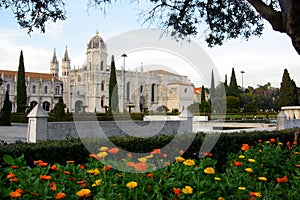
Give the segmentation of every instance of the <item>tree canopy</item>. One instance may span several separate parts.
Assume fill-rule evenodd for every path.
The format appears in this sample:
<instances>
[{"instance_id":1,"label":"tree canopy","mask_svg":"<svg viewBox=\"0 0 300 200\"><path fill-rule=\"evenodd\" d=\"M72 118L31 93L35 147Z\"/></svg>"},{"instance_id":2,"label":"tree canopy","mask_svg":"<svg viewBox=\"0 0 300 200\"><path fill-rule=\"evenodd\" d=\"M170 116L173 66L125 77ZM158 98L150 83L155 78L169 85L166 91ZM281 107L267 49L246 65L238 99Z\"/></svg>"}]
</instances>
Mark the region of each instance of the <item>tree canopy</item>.
<instances>
[{"instance_id":1,"label":"tree canopy","mask_svg":"<svg viewBox=\"0 0 300 200\"><path fill-rule=\"evenodd\" d=\"M278 100L279 108L280 108L284 106L295 106L299 105L298 99L297 88L295 82L291 79L287 69L285 69L284 72L282 79L279 96L279 102Z\"/></svg>"},{"instance_id":2,"label":"tree canopy","mask_svg":"<svg viewBox=\"0 0 300 200\"><path fill-rule=\"evenodd\" d=\"M300 54L300 0L203 0L148 0L149 8L145 9L141 14L143 22L150 23L156 22L159 26L163 28L174 37L180 39L184 39L196 35L200 32L204 35L206 41L210 47L216 45L222 45L225 40L241 37L248 39L251 35L260 36L264 26L263 19L269 22L274 30L288 35L291 39L293 45L298 54ZM29 33L33 31L33 27L45 32L45 23L49 21L65 20L67 16L65 9L65 4L63 0L42 1L30 0L22 0L18 1L2 0L0 3L0 9L11 9L21 28L27 28ZM87 4L99 8L103 13L108 5L117 2L117 0L88 0ZM129 2L139 2L139 0L133 0Z\"/></svg>"}]
</instances>

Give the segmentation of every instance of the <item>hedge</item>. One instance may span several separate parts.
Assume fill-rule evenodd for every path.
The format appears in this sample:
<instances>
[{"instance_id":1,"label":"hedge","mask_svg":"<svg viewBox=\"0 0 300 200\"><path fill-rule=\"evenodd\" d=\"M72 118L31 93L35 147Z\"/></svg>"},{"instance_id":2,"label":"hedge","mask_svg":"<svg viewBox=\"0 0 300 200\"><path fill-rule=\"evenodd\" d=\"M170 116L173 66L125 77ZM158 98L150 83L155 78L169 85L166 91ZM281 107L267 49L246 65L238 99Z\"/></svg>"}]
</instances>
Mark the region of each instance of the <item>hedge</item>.
<instances>
[{"instance_id":1,"label":"hedge","mask_svg":"<svg viewBox=\"0 0 300 200\"><path fill-rule=\"evenodd\" d=\"M96 152L101 145L102 141L100 138L96 139L87 139L84 143L79 139L72 139L68 138L60 141L42 141L35 144L33 143L27 143L17 142L13 144L6 144L2 142L0 145L0 164L3 163L3 156L5 153L14 157L20 157L23 153L28 165L33 164L33 160L42 160L46 162L53 163L53 162L64 163L68 160L74 160L78 163L86 163L89 154L94 152L89 152L84 145L88 143ZM284 144L288 141L293 142L295 129L289 129L282 131L249 132L231 133L222 133L216 144L211 152L216 160L218 161L217 168L221 170L226 161L227 155L230 153L237 153L241 148L242 144L254 145L259 140L267 140L271 138L277 139ZM156 148L162 148L175 138L172 136L158 135L158 136L147 138L140 138L131 136L113 137L109 137L110 141L120 148L133 152L149 152ZM183 156L187 158L191 158L195 159L199 158L199 151L205 136L205 133L198 133L195 137L192 143ZM188 134L183 134L182 138L194 137L194 135ZM181 147L182 140L176 141L176 136L174 141L179 143L176 146Z\"/></svg>"}]
</instances>

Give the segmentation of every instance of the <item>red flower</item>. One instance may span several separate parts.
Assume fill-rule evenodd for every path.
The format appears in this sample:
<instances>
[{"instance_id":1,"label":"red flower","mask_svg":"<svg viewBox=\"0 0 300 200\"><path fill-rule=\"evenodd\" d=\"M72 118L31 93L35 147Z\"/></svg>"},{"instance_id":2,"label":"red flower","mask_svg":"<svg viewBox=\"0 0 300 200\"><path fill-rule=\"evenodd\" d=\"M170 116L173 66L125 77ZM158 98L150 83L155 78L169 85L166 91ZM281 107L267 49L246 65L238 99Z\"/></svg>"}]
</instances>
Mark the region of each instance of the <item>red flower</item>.
<instances>
[{"instance_id":1,"label":"red flower","mask_svg":"<svg viewBox=\"0 0 300 200\"><path fill-rule=\"evenodd\" d=\"M205 156L212 157L213 155L213 154L208 152L204 152L203 155Z\"/></svg>"},{"instance_id":2,"label":"red flower","mask_svg":"<svg viewBox=\"0 0 300 200\"><path fill-rule=\"evenodd\" d=\"M279 183L283 183L288 182L288 180L287 176L285 176L281 178L279 176L277 179L278 184Z\"/></svg>"},{"instance_id":3,"label":"red flower","mask_svg":"<svg viewBox=\"0 0 300 200\"><path fill-rule=\"evenodd\" d=\"M85 169L85 165L80 165L80 169Z\"/></svg>"},{"instance_id":4,"label":"red flower","mask_svg":"<svg viewBox=\"0 0 300 200\"><path fill-rule=\"evenodd\" d=\"M274 138L270 138L270 142L273 143L277 142L276 141Z\"/></svg>"},{"instance_id":5,"label":"red flower","mask_svg":"<svg viewBox=\"0 0 300 200\"><path fill-rule=\"evenodd\" d=\"M180 188L173 188L173 190L174 194L178 196L179 198L181 195L181 193Z\"/></svg>"},{"instance_id":6,"label":"red flower","mask_svg":"<svg viewBox=\"0 0 300 200\"><path fill-rule=\"evenodd\" d=\"M42 167L45 167L49 164L45 162L42 162L37 164Z\"/></svg>"},{"instance_id":7,"label":"red flower","mask_svg":"<svg viewBox=\"0 0 300 200\"><path fill-rule=\"evenodd\" d=\"M109 171L112 167L109 165L105 166L101 169L104 171Z\"/></svg>"},{"instance_id":8,"label":"red flower","mask_svg":"<svg viewBox=\"0 0 300 200\"><path fill-rule=\"evenodd\" d=\"M147 176L148 177L153 180L154 178L154 177L153 173L148 173Z\"/></svg>"},{"instance_id":9,"label":"red flower","mask_svg":"<svg viewBox=\"0 0 300 200\"><path fill-rule=\"evenodd\" d=\"M19 167L14 165L13 166L9 166L11 167L9 168L16 169Z\"/></svg>"},{"instance_id":10,"label":"red flower","mask_svg":"<svg viewBox=\"0 0 300 200\"><path fill-rule=\"evenodd\" d=\"M54 182L52 182L48 185L51 187L50 190L55 191L57 190L56 183Z\"/></svg>"},{"instance_id":11,"label":"red flower","mask_svg":"<svg viewBox=\"0 0 300 200\"><path fill-rule=\"evenodd\" d=\"M234 161L235 166L240 167L242 166L242 162Z\"/></svg>"},{"instance_id":12,"label":"red flower","mask_svg":"<svg viewBox=\"0 0 300 200\"><path fill-rule=\"evenodd\" d=\"M55 195L55 199L62 199L66 197L66 194L62 192L59 192L59 193Z\"/></svg>"},{"instance_id":13,"label":"red flower","mask_svg":"<svg viewBox=\"0 0 300 200\"><path fill-rule=\"evenodd\" d=\"M135 165L135 163L131 162L127 162L127 166L132 167L136 166Z\"/></svg>"}]
</instances>

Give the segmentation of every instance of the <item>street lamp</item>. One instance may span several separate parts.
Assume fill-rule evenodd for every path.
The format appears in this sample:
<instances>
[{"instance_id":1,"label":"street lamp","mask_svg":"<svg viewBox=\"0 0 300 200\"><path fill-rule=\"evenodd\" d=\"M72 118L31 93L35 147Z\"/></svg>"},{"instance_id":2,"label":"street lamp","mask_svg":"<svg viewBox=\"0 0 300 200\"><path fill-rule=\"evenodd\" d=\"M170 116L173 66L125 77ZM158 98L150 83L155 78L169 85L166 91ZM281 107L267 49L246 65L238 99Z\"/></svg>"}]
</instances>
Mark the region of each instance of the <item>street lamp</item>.
<instances>
[{"instance_id":1,"label":"street lamp","mask_svg":"<svg viewBox=\"0 0 300 200\"><path fill-rule=\"evenodd\" d=\"M242 74L242 94L244 90L243 87L243 74L246 72L242 70L240 73Z\"/></svg>"},{"instance_id":2,"label":"street lamp","mask_svg":"<svg viewBox=\"0 0 300 200\"><path fill-rule=\"evenodd\" d=\"M123 59L123 113L127 112L126 111L125 102L125 59L127 56L125 53L122 55Z\"/></svg>"}]
</instances>

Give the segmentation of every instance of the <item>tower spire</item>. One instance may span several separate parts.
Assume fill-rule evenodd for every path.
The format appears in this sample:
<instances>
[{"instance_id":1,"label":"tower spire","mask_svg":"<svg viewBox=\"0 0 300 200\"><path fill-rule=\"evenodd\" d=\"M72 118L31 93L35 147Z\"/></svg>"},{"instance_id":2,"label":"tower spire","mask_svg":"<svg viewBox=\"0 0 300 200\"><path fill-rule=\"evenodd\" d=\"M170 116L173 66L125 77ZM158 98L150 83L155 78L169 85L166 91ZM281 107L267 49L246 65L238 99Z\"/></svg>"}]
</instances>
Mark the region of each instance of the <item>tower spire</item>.
<instances>
[{"instance_id":1,"label":"tower spire","mask_svg":"<svg viewBox=\"0 0 300 200\"><path fill-rule=\"evenodd\" d=\"M58 62L56 54L56 48L54 48L54 51L53 56L51 62L54 63Z\"/></svg>"},{"instance_id":2,"label":"tower spire","mask_svg":"<svg viewBox=\"0 0 300 200\"><path fill-rule=\"evenodd\" d=\"M66 47L63 59L61 60L66 61L70 61L70 59L68 55L67 45Z\"/></svg>"}]
</instances>

